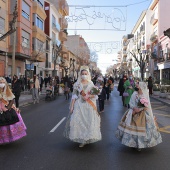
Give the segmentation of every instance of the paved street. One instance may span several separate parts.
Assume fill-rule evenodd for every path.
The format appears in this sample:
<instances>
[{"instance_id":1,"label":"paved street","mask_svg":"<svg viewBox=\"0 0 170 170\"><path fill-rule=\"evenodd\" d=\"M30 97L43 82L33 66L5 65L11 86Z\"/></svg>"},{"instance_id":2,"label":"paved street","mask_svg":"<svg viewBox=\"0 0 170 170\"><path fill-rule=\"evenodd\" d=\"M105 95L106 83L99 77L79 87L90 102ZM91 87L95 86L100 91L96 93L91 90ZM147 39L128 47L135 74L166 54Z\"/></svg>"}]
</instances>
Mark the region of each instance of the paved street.
<instances>
[{"instance_id":1,"label":"paved street","mask_svg":"<svg viewBox=\"0 0 170 170\"><path fill-rule=\"evenodd\" d=\"M169 112L170 108L153 99L151 101L159 123L162 133L163 143L153 148L141 150L143 152L138 152L135 150L124 146L115 138L114 133L121 118L126 108L122 107L121 99L116 89L112 93L110 101L106 101L106 105L105 112L101 116L102 123L101 124L102 137L103 137L102 141L88 145L83 148L79 148L77 144L69 141L62 136L66 120L64 119L68 114L69 101L65 100L64 96L60 96L54 101L45 102L41 100L40 104L28 105L21 108L22 112L22 116L28 129L27 131L28 136L14 143L2 146L0 146L0 169L3 170L73 170L137 170L168 170L170 166L169 158L170 156L170 145L169 147L170 136L168 127L170 127L170 116Z\"/></svg>"}]
</instances>

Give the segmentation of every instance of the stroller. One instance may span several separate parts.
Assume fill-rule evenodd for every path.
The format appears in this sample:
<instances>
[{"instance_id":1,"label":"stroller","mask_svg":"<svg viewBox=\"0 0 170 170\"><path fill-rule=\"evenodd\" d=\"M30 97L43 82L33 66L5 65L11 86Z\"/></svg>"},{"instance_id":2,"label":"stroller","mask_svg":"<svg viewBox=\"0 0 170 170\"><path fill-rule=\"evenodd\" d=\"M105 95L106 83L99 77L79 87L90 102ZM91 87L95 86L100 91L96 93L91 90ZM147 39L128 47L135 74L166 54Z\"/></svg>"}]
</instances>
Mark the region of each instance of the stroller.
<instances>
[{"instance_id":1,"label":"stroller","mask_svg":"<svg viewBox=\"0 0 170 170\"><path fill-rule=\"evenodd\" d=\"M54 86L48 86L46 89L46 95L45 100L51 99L49 100L55 100L56 96L54 92Z\"/></svg>"}]
</instances>

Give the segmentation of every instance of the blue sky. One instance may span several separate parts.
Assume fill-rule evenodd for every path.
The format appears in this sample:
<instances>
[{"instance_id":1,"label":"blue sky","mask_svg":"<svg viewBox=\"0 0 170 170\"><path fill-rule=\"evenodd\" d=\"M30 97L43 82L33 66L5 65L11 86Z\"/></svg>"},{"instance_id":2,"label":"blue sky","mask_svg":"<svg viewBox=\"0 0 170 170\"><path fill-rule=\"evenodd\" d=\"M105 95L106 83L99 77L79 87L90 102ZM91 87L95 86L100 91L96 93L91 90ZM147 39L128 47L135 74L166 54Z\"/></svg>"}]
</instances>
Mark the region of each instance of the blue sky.
<instances>
[{"instance_id":1,"label":"blue sky","mask_svg":"<svg viewBox=\"0 0 170 170\"><path fill-rule=\"evenodd\" d=\"M127 8L117 7L115 10L115 7L101 8L98 7L90 8L77 9L76 13L75 12L75 8L71 7L70 8L70 15L75 13L76 14L85 13L90 16L94 15L94 10L99 15L98 11L99 12L107 16L108 15L113 16L114 14L114 17L120 19L121 17L121 21L120 21L115 24L113 24L116 28L118 30L106 30L102 31L96 30L76 30L76 35L80 35L84 38L86 42L100 42L117 41L121 42L122 37L127 34L131 32L142 11L147 9L150 4L152 0L106 0L74 0L67 0L68 4L71 5L75 5L108 6L125 6L130 4L139 3L139 4L128 6ZM98 61L98 65L99 67L102 71L104 73L107 67L114 63L113 62L112 60L116 59L117 55L117 51L120 49L116 49L113 54L103 54L100 52L98 52L99 59ZM103 22L105 20L98 20L96 19L94 23L89 19L88 18L88 22L92 24L91 28L97 29L95 28L100 28L113 29L113 27L110 27L107 23ZM85 20L83 20L76 23L78 24L77 28L87 28L88 24L86 24ZM69 22L69 27L67 28L75 28L76 26L75 22L72 22L74 23ZM75 30L68 30L69 35L73 35L75 34ZM126 31L117 31L120 29L124 30L125 28L126 26ZM124 17L126 18L126 22L123 21ZM80 21L82 18L79 18ZM139 2L144 2L142 3Z\"/></svg>"}]
</instances>

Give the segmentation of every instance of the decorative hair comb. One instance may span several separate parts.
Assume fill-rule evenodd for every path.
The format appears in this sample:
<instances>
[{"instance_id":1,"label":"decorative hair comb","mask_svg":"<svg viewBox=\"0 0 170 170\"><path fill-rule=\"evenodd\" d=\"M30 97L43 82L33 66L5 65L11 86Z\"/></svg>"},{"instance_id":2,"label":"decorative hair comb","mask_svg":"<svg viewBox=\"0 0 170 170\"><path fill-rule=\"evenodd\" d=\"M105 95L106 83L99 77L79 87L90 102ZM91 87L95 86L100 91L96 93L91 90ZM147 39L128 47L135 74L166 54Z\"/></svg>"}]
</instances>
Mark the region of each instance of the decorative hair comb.
<instances>
[{"instance_id":1,"label":"decorative hair comb","mask_svg":"<svg viewBox=\"0 0 170 170\"><path fill-rule=\"evenodd\" d=\"M89 67L87 66L81 66L80 70L89 70Z\"/></svg>"}]
</instances>

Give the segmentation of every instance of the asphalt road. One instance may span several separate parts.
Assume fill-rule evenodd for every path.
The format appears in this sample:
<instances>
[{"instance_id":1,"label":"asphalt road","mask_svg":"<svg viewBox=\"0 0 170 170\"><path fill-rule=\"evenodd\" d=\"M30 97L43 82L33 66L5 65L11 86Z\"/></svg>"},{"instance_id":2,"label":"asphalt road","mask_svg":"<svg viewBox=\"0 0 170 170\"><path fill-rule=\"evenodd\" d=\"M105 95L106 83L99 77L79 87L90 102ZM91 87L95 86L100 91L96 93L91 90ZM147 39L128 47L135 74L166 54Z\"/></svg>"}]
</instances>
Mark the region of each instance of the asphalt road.
<instances>
[{"instance_id":1,"label":"asphalt road","mask_svg":"<svg viewBox=\"0 0 170 170\"><path fill-rule=\"evenodd\" d=\"M101 116L101 121L102 141L93 144L87 145L83 148L79 148L77 143L71 142L63 137L63 132L66 121L65 117L67 117L68 113L69 101L65 100L64 96L60 96L54 101L46 102L42 100L40 104L31 105L21 108L23 118L27 127L27 137L10 144L0 146L0 170L128 170L170 170L170 134L167 132L162 132L163 143L153 148L144 149L140 152L124 146L115 138L114 133L121 118L126 109L122 106L121 99L116 89L112 93L110 101L106 101L105 111ZM158 122L161 121L160 126L163 127L168 126L169 119L170 117L165 116L161 120L161 114L170 116L168 112L158 110L162 104L152 100L153 107L156 109L157 113ZM60 122L61 123L57 128L56 125ZM50 133L51 129L54 131Z\"/></svg>"}]
</instances>

